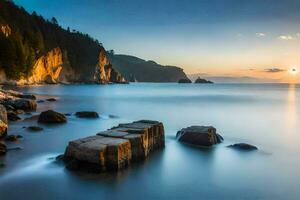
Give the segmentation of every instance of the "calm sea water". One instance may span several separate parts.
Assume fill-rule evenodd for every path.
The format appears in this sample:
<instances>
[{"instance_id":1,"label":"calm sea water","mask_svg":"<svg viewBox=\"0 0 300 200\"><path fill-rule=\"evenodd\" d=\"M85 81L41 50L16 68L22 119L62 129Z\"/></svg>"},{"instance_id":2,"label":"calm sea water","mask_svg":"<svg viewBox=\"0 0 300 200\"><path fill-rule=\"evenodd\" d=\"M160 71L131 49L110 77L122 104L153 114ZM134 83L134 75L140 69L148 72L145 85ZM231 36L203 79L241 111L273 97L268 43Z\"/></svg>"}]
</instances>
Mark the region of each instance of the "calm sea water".
<instances>
[{"instance_id":1,"label":"calm sea water","mask_svg":"<svg viewBox=\"0 0 300 200\"><path fill-rule=\"evenodd\" d=\"M30 121L11 123L9 133L25 136L19 143L9 143L9 147L20 146L24 150L14 151L9 151L6 156L0 158L0 162L5 163L5 167L0 169L0 199L160 199L300 199L300 193L300 122L300 86L277 84L258 85L216 84L211 85L175 84L145 84L139 83L127 85L78 85L66 86L60 85L18 88L20 91L37 94L40 100L49 97L56 97L58 101L39 104L37 113L50 108L63 113L71 113L84 110L95 110L101 115L101 119L78 119L70 116L67 124L52 126L44 126L45 131L37 133L28 132L21 127L37 123ZM76 173L66 170L62 164L55 162L54 157L64 152L65 147L70 140L94 134L122 122L129 122L141 119L150 119L162 121L165 125L166 137L166 146L164 150L156 152L144 163L132 166L127 170L117 173L105 173L98 175ZM191 125L213 125L224 138L225 142L210 149L201 149L184 145L176 141L175 137L177 130ZM225 147L236 142L246 142L257 146L260 151L252 152L241 152ZM114 115L119 117L110 119L109 115Z\"/></svg>"}]
</instances>

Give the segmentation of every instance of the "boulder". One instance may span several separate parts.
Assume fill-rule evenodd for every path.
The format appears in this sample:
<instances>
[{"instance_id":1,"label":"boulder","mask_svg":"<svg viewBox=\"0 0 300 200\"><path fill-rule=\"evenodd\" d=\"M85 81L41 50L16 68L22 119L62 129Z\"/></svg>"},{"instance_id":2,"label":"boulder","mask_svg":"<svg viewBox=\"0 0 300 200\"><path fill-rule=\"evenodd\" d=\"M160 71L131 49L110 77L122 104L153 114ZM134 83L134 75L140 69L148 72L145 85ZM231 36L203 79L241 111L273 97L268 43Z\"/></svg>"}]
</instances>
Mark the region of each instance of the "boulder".
<instances>
[{"instance_id":1,"label":"boulder","mask_svg":"<svg viewBox=\"0 0 300 200\"><path fill-rule=\"evenodd\" d=\"M27 111L36 110L37 106L36 102L34 100L28 99L16 99L8 101L8 104L12 106L16 109L21 109Z\"/></svg>"},{"instance_id":2,"label":"boulder","mask_svg":"<svg viewBox=\"0 0 300 200\"><path fill-rule=\"evenodd\" d=\"M216 133L216 129L214 127L210 126L189 126L191 127L184 128L177 132L177 136L176 136L179 141L182 142L189 144L201 146L209 147L219 143L222 142L223 139L220 135Z\"/></svg>"},{"instance_id":3,"label":"boulder","mask_svg":"<svg viewBox=\"0 0 300 200\"><path fill-rule=\"evenodd\" d=\"M2 141L0 141L0 155L2 155L6 154L7 150L7 148L6 144Z\"/></svg>"},{"instance_id":4,"label":"boulder","mask_svg":"<svg viewBox=\"0 0 300 200\"><path fill-rule=\"evenodd\" d=\"M227 147L239 150L248 151L258 150L258 148L256 146L245 143L238 143L231 145L227 146Z\"/></svg>"},{"instance_id":5,"label":"boulder","mask_svg":"<svg viewBox=\"0 0 300 200\"><path fill-rule=\"evenodd\" d=\"M97 135L69 142L64 155L64 159L67 168L75 170L84 169L92 169L97 172L113 170L116 171L125 168L132 162L143 160L149 155L149 153L157 149L164 147L165 142L164 137L164 128L162 123L156 121L142 120L131 123L122 124L106 131L99 132Z\"/></svg>"},{"instance_id":6,"label":"boulder","mask_svg":"<svg viewBox=\"0 0 300 200\"><path fill-rule=\"evenodd\" d=\"M65 123L67 122L67 118L63 114L56 112L52 110L48 110L43 112L42 112L39 117L38 120L39 123Z\"/></svg>"},{"instance_id":7,"label":"boulder","mask_svg":"<svg viewBox=\"0 0 300 200\"><path fill-rule=\"evenodd\" d=\"M99 116L97 112L91 111L83 111L79 112L76 112L75 115L79 118L99 118Z\"/></svg>"},{"instance_id":8,"label":"boulder","mask_svg":"<svg viewBox=\"0 0 300 200\"><path fill-rule=\"evenodd\" d=\"M182 79L181 79L177 82L180 83L192 83L192 81L190 79L186 78Z\"/></svg>"}]
</instances>

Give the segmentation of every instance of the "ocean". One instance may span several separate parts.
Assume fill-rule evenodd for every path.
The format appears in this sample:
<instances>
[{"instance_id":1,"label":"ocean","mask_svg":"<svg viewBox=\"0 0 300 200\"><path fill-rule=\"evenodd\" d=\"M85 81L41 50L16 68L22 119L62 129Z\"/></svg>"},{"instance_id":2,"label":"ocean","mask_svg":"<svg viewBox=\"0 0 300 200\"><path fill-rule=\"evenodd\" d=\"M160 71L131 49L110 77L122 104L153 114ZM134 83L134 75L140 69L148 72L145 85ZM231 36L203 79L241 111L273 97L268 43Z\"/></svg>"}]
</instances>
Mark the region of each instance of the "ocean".
<instances>
[{"instance_id":1,"label":"ocean","mask_svg":"<svg viewBox=\"0 0 300 200\"><path fill-rule=\"evenodd\" d=\"M286 84L197 84L157 83L133 83L126 85L57 85L20 87L15 89L28 93L33 93L40 99L55 97L58 101L39 103L37 113L50 109L63 113L73 113L86 110L97 111L100 115L100 119L79 119L73 115L68 118L68 123L61 125L42 125L45 131L33 133L21 127L36 124L35 120L27 120L10 123L9 134L19 134L24 137L18 143L8 142L9 147L22 147L22 150L9 151L6 155L0 157L0 163L4 163L5 167L0 168L0 200L17 199L74 199L219 199L300 199L300 169L300 85ZM142 119L158 120L165 124L166 144L165 148L152 154L146 161L131 166L127 169L117 173L88 174L68 171L62 163L55 161L56 156L63 153L68 141L91 135L119 124ZM224 137L224 142L211 148L199 148L180 143L175 138L177 131L190 125L210 125L215 127L218 133ZM227 145L243 142L257 146L260 150L251 152L242 152L227 147ZM23 118L29 117L22 114Z\"/></svg>"}]
</instances>

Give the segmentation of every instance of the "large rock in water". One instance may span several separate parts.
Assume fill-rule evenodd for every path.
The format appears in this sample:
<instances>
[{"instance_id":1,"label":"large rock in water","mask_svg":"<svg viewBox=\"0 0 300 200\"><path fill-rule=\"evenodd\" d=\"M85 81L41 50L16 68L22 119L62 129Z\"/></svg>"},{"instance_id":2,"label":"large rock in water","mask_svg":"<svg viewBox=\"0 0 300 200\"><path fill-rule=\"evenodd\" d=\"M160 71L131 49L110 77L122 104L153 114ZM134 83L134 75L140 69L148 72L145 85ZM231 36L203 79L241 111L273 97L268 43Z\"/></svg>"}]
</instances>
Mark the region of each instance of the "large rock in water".
<instances>
[{"instance_id":1,"label":"large rock in water","mask_svg":"<svg viewBox=\"0 0 300 200\"><path fill-rule=\"evenodd\" d=\"M210 126L189 126L191 127L184 128L177 132L177 137L180 142L183 142L189 144L201 146L205 146L209 147L216 144L221 143L223 139L220 135L216 133L216 129L214 127Z\"/></svg>"},{"instance_id":2,"label":"large rock in water","mask_svg":"<svg viewBox=\"0 0 300 200\"><path fill-rule=\"evenodd\" d=\"M122 124L109 130L98 133L97 135L69 142L64 155L64 160L66 163L67 168L75 170L87 169L99 172L106 171L116 171L127 167L132 162L143 160L148 156L150 152L163 147L165 143L164 138L164 128L162 123L155 121L142 120L135 122L126 124Z\"/></svg>"},{"instance_id":3,"label":"large rock in water","mask_svg":"<svg viewBox=\"0 0 300 200\"><path fill-rule=\"evenodd\" d=\"M54 111L52 110L48 110L43 112L42 112L39 117L38 120L39 123L63 123L67 122L67 118L62 114Z\"/></svg>"}]
</instances>

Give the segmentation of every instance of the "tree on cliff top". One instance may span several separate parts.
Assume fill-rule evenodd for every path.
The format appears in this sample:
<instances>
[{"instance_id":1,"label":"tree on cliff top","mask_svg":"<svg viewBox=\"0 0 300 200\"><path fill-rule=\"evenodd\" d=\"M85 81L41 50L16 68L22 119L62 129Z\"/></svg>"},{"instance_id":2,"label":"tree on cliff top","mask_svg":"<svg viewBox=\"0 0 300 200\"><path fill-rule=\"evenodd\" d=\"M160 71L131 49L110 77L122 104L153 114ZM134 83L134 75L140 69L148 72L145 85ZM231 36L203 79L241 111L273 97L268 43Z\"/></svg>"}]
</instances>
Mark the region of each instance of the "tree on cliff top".
<instances>
[{"instance_id":1,"label":"tree on cliff top","mask_svg":"<svg viewBox=\"0 0 300 200\"><path fill-rule=\"evenodd\" d=\"M51 21L46 20L35 12L34 11L31 15L22 8L17 6L10 2L0 0L0 6L1 10L0 15L0 26L7 25L12 29L11 33L7 38L0 29L0 70L4 70L8 78L15 79L29 76L35 61L42 55L54 48L59 47L65 52L66 52L70 63L74 70L84 74L87 66L94 65L97 63L98 54L102 46L99 42L89 36L89 35L78 32L71 32L60 27L55 17L52 18Z\"/></svg>"}]
</instances>

